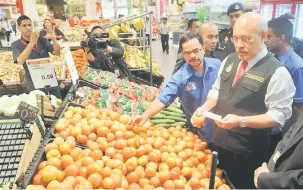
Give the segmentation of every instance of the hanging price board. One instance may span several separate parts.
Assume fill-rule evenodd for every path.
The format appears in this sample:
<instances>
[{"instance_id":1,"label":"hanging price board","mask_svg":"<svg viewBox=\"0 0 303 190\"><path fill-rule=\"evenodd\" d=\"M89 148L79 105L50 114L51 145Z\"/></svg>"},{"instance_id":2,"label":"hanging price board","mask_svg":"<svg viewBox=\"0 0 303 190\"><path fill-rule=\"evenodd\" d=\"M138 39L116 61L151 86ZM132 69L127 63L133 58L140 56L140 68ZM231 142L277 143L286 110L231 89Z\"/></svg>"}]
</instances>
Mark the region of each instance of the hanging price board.
<instances>
[{"instance_id":1,"label":"hanging price board","mask_svg":"<svg viewBox=\"0 0 303 190\"><path fill-rule=\"evenodd\" d=\"M26 61L29 72L33 83L35 88L38 89L43 88L46 86L54 87L58 86L58 83L54 69L54 65L52 64L51 63L49 58L46 58L42 59L38 59L28 60Z\"/></svg>"},{"instance_id":2,"label":"hanging price board","mask_svg":"<svg viewBox=\"0 0 303 190\"><path fill-rule=\"evenodd\" d=\"M69 47L68 46L66 47L62 50L62 52L64 56L65 61L67 65L72 79L73 85L77 84L77 80L79 79L79 75L77 69L76 69L74 61Z\"/></svg>"},{"instance_id":3,"label":"hanging price board","mask_svg":"<svg viewBox=\"0 0 303 190\"><path fill-rule=\"evenodd\" d=\"M26 103L22 101L21 101L19 105L15 114L15 117L20 119L21 120L26 122L30 122L34 121L37 117L39 112L39 109Z\"/></svg>"}]
</instances>

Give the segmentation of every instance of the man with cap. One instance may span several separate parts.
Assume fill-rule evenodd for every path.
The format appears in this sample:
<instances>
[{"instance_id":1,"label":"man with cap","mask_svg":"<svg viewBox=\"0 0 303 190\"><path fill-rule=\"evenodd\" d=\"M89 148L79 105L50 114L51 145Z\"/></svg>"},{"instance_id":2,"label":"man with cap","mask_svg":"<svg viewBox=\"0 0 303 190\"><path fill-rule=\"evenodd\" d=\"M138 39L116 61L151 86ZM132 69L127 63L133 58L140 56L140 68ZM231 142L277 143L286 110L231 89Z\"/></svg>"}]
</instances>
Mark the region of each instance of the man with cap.
<instances>
[{"instance_id":1,"label":"man with cap","mask_svg":"<svg viewBox=\"0 0 303 190\"><path fill-rule=\"evenodd\" d=\"M230 28L226 28L221 30L219 34L219 41L217 49L219 53L218 52L218 57L222 60L224 59L230 54L234 52L235 52L235 48L233 42L232 43L233 29L234 25L236 21L241 15L245 13L244 5L242 3L238 2L237 2L230 5L227 11L227 16L228 14L230 24Z\"/></svg>"}]
</instances>

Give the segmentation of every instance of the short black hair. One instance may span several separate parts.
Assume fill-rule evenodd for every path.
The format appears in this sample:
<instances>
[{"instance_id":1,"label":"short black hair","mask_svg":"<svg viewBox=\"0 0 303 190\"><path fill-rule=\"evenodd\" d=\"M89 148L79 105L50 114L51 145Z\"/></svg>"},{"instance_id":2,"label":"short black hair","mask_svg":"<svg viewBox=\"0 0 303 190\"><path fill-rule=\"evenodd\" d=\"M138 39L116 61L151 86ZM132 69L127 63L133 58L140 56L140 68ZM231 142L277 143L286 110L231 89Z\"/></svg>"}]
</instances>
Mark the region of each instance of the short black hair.
<instances>
[{"instance_id":1,"label":"short black hair","mask_svg":"<svg viewBox=\"0 0 303 190\"><path fill-rule=\"evenodd\" d=\"M268 22L268 27L272 29L277 37L278 36L284 35L285 37L286 42L289 44L291 43L293 36L293 26L291 22L285 17L281 17L275 18L273 19Z\"/></svg>"},{"instance_id":2,"label":"short black hair","mask_svg":"<svg viewBox=\"0 0 303 190\"><path fill-rule=\"evenodd\" d=\"M18 26L20 26L22 21L25 20L30 20L31 22L31 20L28 16L24 15L23 15L19 17L18 16L17 22Z\"/></svg>"},{"instance_id":3,"label":"short black hair","mask_svg":"<svg viewBox=\"0 0 303 190\"><path fill-rule=\"evenodd\" d=\"M190 40L194 39L198 39L198 40L203 47L203 40L201 36L197 34L193 33L189 32L191 33L187 33L180 38L179 49L182 51L183 50L182 45Z\"/></svg>"},{"instance_id":4,"label":"short black hair","mask_svg":"<svg viewBox=\"0 0 303 190\"><path fill-rule=\"evenodd\" d=\"M91 33L96 29L100 28L100 29L104 30L101 26L97 25L92 28L90 33Z\"/></svg>"},{"instance_id":5,"label":"short black hair","mask_svg":"<svg viewBox=\"0 0 303 190\"><path fill-rule=\"evenodd\" d=\"M188 28L191 28L194 22L196 22L200 20L195 18L194 19L190 19L188 22Z\"/></svg>"}]
</instances>

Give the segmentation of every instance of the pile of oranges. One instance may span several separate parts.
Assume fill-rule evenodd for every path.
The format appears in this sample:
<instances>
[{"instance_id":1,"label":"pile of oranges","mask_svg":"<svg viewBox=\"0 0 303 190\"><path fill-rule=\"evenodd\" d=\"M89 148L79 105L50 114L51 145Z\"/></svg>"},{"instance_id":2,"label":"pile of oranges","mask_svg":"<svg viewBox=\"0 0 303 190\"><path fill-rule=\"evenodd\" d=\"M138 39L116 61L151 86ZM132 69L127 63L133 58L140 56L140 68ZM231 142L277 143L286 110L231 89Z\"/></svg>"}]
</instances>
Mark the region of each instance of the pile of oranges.
<instances>
[{"instance_id":1,"label":"pile of oranges","mask_svg":"<svg viewBox=\"0 0 303 190\"><path fill-rule=\"evenodd\" d=\"M45 147L46 160L40 163L34 176L32 185L28 185L27 189L201 189L208 189L210 172L212 155L205 142L199 139L198 136L181 127L173 127L168 129L160 127L146 127L129 124L129 118L118 113L98 108L92 106L88 106L84 109L80 108L69 107L62 118L56 124L57 137ZM222 170L217 169L215 181L215 189L231 189L222 178ZM76 141L87 145L87 149L82 149L76 146Z\"/></svg>"}]
</instances>

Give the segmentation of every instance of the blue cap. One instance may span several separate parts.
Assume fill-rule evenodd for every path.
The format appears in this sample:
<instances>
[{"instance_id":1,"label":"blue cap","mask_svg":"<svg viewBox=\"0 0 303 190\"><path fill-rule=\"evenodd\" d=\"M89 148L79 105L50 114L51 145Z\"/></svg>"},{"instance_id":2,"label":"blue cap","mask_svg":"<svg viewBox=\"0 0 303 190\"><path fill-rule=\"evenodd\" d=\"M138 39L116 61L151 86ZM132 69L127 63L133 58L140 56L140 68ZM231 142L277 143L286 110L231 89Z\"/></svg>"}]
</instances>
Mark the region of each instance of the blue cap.
<instances>
[{"instance_id":1,"label":"blue cap","mask_svg":"<svg viewBox=\"0 0 303 190\"><path fill-rule=\"evenodd\" d=\"M228 15L233 12L236 12L241 10L244 11L245 9L244 8L244 4L243 4L239 2L236 2L232 4L228 7L227 14Z\"/></svg>"}]
</instances>

